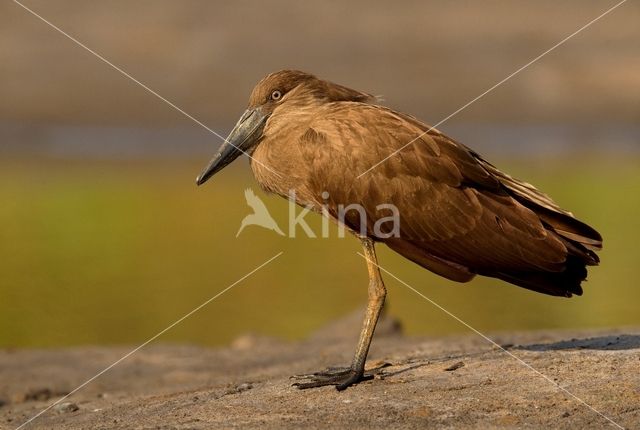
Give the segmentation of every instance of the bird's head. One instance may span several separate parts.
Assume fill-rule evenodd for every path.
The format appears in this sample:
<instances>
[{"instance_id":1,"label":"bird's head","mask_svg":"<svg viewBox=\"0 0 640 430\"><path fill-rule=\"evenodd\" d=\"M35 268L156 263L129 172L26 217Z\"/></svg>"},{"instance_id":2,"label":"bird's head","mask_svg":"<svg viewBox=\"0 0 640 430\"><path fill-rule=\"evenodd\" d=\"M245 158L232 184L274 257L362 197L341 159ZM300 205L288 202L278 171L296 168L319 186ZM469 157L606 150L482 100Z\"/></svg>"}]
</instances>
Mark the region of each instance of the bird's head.
<instances>
[{"instance_id":1,"label":"bird's head","mask_svg":"<svg viewBox=\"0 0 640 430\"><path fill-rule=\"evenodd\" d=\"M217 153L195 181L199 186L242 154L251 154L262 139L265 125L270 117L277 114L280 110L338 101L369 102L375 100L373 96L326 81L304 72L293 70L284 70L267 75L254 88L249 99L248 107L242 115Z\"/></svg>"}]
</instances>

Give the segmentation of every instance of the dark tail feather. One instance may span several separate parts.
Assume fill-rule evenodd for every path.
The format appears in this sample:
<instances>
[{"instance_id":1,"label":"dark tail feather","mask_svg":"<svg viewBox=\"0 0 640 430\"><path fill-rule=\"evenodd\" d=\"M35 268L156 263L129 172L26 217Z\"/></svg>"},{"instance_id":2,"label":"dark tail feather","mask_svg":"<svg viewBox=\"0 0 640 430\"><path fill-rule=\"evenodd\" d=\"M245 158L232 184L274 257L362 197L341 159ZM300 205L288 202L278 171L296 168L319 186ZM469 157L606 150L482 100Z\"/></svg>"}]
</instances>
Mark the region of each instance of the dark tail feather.
<instances>
[{"instance_id":1,"label":"dark tail feather","mask_svg":"<svg viewBox=\"0 0 640 430\"><path fill-rule=\"evenodd\" d=\"M536 212L542 221L546 224L552 227L554 231L564 238L577 243L590 250L595 251L602 249L602 237L595 229L575 218L562 214L551 211L545 208L537 208Z\"/></svg>"},{"instance_id":2,"label":"dark tail feather","mask_svg":"<svg viewBox=\"0 0 640 430\"><path fill-rule=\"evenodd\" d=\"M516 196L517 200L535 212L539 217L549 234L554 234L565 246L567 250L567 258L564 270L560 272L501 272L490 275L525 288L542 293L557 296L571 297L573 294L582 295L581 281L586 280L587 274L586 266L594 266L599 264L599 258L594 251L602 250L602 237L595 229L575 218L569 213L565 213L551 209L521 196Z\"/></svg>"},{"instance_id":3,"label":"dark tail feather","mask_svg":"<svg viewBox=\"0 0 640 430\"><path fill-rule=\"evenodd\" d=\"M541 271L527 272L499 272L487 273L483 275L495 277L527 289L546 294L556 296L570 297L574 294L578 295L582 295L583 291L580 283L585 280L587 276L586 263L582 258L574 255L568 255L565 269L561 272L545 272Z\"/></svg>"}]
</instances>

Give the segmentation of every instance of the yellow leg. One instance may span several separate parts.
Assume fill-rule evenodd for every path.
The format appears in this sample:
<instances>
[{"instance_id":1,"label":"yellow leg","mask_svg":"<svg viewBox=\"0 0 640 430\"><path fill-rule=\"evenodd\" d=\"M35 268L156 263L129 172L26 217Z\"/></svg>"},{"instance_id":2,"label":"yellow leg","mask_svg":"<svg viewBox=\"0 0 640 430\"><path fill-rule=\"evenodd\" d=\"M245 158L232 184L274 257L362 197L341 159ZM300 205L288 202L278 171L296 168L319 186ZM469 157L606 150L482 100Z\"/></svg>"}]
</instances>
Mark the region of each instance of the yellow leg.
<instances>
[{"instance_id":1,"label":"yellow leg","mask_svg":"<svg viewBox=\"0 0 640 430\"><path fill-rule=\"evenodd\" d=\"M293 384L301 389L312 388L329 385L335 385L338 390L342 390L364 379L369 379L373 376L364 374L365 364L368 353L378 319L381 313L386 295L386 290L378 267L373 240L366 238L360 238L364 249L369 274L368 303L365 318L353 361L349 368L330 368L326 370L306 375L299 375L294 378L310 381Z\"/></svg>"},{"instance_id":2,"label":"yellow leg","mask_svg":"<svg viewBox=\"0 0 640 430\"><path fill-rule=\"evenodd\" d=\"M365 317L357 348L352 365L352 369L356 370L362 374L364 371L365 363L376 325L383 307L386 295L386 289L383 282L380 271L377 265L377 259L374 246L374 242L368 238L361 238L367 263L369 276L368 299L368 303Z\"/></svg>"}]
</instances>

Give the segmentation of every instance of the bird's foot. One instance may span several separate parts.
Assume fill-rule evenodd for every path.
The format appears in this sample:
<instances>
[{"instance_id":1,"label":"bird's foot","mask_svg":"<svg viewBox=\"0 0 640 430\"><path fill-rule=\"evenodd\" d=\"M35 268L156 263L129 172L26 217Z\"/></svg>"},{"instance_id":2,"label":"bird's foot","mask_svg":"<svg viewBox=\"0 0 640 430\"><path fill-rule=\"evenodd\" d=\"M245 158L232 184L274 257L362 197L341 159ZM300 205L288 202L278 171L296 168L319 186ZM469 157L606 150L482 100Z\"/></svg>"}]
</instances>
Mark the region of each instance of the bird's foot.
<instances>
[{"instance_id":1,"label":"bird's foot","mask_svg":"<svg viewBox=\"0 0 640 430\"><path fill-rule=\"evenodd\" d=\"M361 381L373 379L373 374L365 374L363 370L356 370L350 367L330 367L325 370L309 374L297 375L293 376L292 379L303 380L307 382L297 382L292 385L300 389L307 389L330 385L335 385L337 390L341 391L352 385L356 384Z\"/></svg>"}]
</instances>

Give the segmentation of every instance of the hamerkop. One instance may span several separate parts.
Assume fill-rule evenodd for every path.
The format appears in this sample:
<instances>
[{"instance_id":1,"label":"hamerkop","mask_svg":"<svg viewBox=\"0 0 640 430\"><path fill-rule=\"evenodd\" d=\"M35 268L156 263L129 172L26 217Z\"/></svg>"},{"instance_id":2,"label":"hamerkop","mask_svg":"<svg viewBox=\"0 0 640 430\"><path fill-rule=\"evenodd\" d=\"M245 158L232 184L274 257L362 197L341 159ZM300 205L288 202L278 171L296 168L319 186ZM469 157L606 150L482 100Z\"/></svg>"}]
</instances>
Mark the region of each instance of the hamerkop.
<instances>
[{"instance_id":1,"label":"hamerkop","mask_svg":"<svg viewBox=\"0 0 640 430\"><path fill-rule=\"evenodd\" d=\"M368 94L326 81L304 72L285 70L265 76L253 90L246 110L215 157L197 179L199 186L243 153L251 157L250 164L257 182L267 191L289 198L294 194L296 203L326 214L352 231L362 242L369 272L368 307L353 362L349 368L332 368L305 376L307 381L296 384L301 389L333 384L340 390L372 376L365 374L365 363L373 333L385 299L386 291L377 262L374 244L380 242L417 264L450 280L467 283L476 275L493 277L544 294L566 297L582 294L581 282L587 277L586 265L598 265L599 260L594 251L601 249L602 239L599 233L558 206L552 199L529 184L503 173L472 150L408 115L379 105L376 98ZM390 235L388 230L374 231L375 222L390 215L377 210L380 204L395 205L399 214L399 234ZM363 207L366 220L355 211L339 216L340 209L353 204Z\"/></svg>"}]
</instances>

